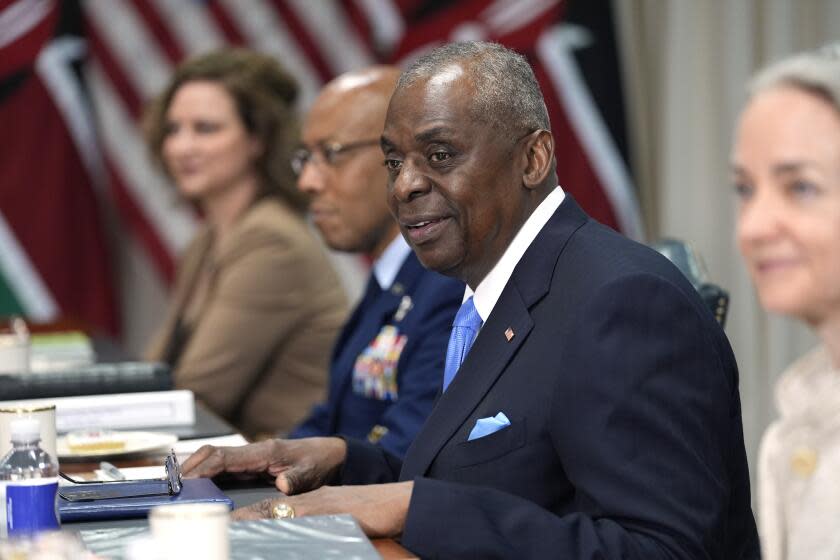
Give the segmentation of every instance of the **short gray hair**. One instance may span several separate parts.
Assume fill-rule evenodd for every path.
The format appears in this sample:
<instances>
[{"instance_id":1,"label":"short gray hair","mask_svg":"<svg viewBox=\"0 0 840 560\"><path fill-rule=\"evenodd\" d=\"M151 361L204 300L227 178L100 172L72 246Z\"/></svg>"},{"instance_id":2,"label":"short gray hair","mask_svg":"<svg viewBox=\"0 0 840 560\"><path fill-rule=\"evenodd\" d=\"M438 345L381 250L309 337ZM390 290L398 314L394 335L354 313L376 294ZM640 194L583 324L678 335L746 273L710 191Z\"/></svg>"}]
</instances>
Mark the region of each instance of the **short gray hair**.
<instances>
[{"instance_id":1,"label":"short gray hair","mask_svg":"<svg viewBox=\"0 0 840 560\"><path fill-rule=\"evenodd\" d=\"M544 100L532 68L524 56L497 43L485 42L457 42L443 45L420 57L402 74L396 88L398 92L422 79L436 75L454 63L468 61L472 63L468 70L476 91L473 101L473 114L479 118L487 118L516 134L521 134L539 129L550 130L550 124Z\"/></svg>"},{"instance_id":2,"label":"short gray hair","mask_svg":"<svg viewBox=\"0 0 840 560\"><path fill-rule=\"evenodd\" d=\"M836 111L840 112L840 43L834 43L816 50L799 53L776 62L758 72L748 84L748 93L751 98L767 90L785 86L798 88L821 97L831 104Z\"/></svg>"}]
</instances>

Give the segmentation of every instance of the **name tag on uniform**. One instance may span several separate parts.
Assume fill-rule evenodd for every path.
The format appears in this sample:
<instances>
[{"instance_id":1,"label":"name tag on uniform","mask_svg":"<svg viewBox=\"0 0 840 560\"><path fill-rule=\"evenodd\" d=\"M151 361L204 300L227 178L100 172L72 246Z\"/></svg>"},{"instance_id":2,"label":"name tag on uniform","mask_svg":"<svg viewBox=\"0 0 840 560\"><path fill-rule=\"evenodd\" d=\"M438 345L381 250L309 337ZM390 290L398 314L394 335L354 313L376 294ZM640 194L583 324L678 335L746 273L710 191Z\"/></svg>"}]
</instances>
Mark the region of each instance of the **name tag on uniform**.
<instances>
[{"instance_id":1,"label":"name tag on uniform","mask_svg":"<svg viewBox=\"0 0 840 560\"><path fill-rule=\"evenodd\" d=\"M377 336L356 360L353 373L353 392L359 395L379 400L396 400L398 396L397 381L397 365L402 351L407 341L407 336L399 333L398 329L392 325L387 325L382 328Z\"/></svg>"}]
</instances>

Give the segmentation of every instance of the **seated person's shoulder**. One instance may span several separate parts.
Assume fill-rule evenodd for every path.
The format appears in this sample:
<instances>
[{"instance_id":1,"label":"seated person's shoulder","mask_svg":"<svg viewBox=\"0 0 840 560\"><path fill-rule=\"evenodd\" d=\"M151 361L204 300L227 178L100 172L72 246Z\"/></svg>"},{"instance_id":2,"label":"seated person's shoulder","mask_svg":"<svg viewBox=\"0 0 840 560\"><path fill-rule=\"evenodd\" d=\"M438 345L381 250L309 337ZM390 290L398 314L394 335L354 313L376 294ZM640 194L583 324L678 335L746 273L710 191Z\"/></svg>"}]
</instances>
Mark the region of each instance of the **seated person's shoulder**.
<instances>
[{"instance_id":1,"label":"seated person's shoulder","mask_svg":"<svg viewBox=\"0 0 840 560\"><path fill-rule=\"evenodd\" d=\"M438 307L443 307L447 308L453 305L455 310L461 305L465 290L465 284L459 280L445 276L433 271L427 270L423 270L420 277L412 290L412 296L416 304L427 305L431 306L434 302Z\"/></svg>"},{"instance_id":2,"label":"seated person's shoulder","mask_svg":"<svg viewBox=\"0 0 840 560\"><path fill-rule=\"evenodd\" d=\"M448 298L455 294L459 300L463 297L465 289L465 284L461 281L454 278L448 277L433 271L424 269L418 288L423 290L439 292L443 296Z\"/></svg>"},{"instance_id":3,"label":"seated person's shoulder","mask_svg":"<svg viewBox=\"0 0 840 560\"><path fill-rule=\"evenodd\" d=\"M695 289L679 269L664 256L655 250L641 243L630 239L610 228L594 221L589 221L580 234L573 236L564 252L567 259L586 263L586 275L588 285L594 288L619 281L625 285L635 279L646 283L650 282L668 284L687 295L690 299L700 301Z\"/></svg>"},{"instance_id":4,"label":"seated person's shoulder","mask_svg":"<svg viewBox=\"0 0 840 560\"><path fill-rule=\"evenodd\" d=\"M261 261L260 269L279 271L286 275L294 274L306 276L321 275L332 284L340 285L323 246L318 240L305 221L304 217L279 201L272 199L264 199L256 204L243 218L226 242L226 247L220 251L220 259L230 261L246 258L251 261ZM291 262L295 263L296 269L288 268Z\"/></svg>"},{"instance_id":5,"label":"seated person's shoulder","mask_svg":"<svg viewBox=\"0 0 840 560\"><path fill-rule=\"evenodd\" d=\"M219 291L255 296L259 300L284 301L294 297L310 297L317 293L320 303L345 311L346 299L337 276L323 248L307 226L302 216L277 201L265 200L260 202L244 216L241 222L225 241L219 251L218 264L221 270ZM282 281L283 290L277 289Z\"/></svg>"},{"instance_id":6,"label":"seated person's shoulder","mask_svg":"<svg viewBox=\"0 0 840 560\"><path fill-rule=\"evenodd\" d=\"M257 245L266 243L285 244L290 246L307 246L316 244L317 240L307 225L303 216L278 200L268 198L258 202L243 218L236 231L241 243Z\"/></svg>"}]
</instances>

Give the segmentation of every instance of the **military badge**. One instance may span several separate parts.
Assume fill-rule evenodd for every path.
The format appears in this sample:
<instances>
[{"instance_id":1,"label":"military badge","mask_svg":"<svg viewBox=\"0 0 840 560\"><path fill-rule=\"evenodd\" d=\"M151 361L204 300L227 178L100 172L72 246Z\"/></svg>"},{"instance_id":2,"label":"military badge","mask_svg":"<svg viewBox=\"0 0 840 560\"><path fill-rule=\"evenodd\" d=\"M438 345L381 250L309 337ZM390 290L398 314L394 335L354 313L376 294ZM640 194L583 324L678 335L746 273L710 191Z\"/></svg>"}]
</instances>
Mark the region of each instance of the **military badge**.
<instances>
[{"instance_id":1,"label":"military badge","mask_svg":"<svg viewBox=\"0 0 840 560\"><path fill-rule=\"evenodd\" d=\"M385 325L376 337L357 359L354 366L352 383L354 393L370 398L394 401L398 398L397 379L397 365L402 351L407 341L407 336L399 333L398 329L392 325Z\"/></svg>"},{"instance_id":2,"label":"military badge","mask_svg":"<svg viewBox=\"0 0 840 560\"><path fill-rule=\"evenodd\" d=\"M413 303L411 297L407 295L404 295L401 300L398 308L394 315L394 321L399 322L403 320L408 312L413 308Z\"/></svg>"}]
</instances>

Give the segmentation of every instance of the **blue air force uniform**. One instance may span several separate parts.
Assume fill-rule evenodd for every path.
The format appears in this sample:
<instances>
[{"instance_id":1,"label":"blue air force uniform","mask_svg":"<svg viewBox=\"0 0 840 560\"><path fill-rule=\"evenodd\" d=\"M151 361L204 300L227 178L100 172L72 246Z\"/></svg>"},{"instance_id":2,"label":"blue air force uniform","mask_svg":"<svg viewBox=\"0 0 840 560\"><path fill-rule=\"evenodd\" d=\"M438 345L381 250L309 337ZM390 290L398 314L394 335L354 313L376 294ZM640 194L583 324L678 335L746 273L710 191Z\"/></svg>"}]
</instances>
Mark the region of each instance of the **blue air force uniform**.
<instances>
[{"instance_id":1,"label":"blue air force uniform","mask_svg":"<svg viewBox=\"0 0 840 560\"><path fill-rule=\"evenodd\" d=\"M424 269L402 237L398 236L375 263L364 296L344 326L333 350L327 402L315 406L309 416L288 435L293 438L339 434L378 443L387 452L402 457L430 412L442 382L445 355L453 318L463 299L464 283Z\"/></svg>"}]
</instances>

